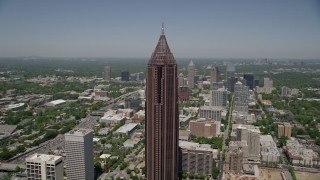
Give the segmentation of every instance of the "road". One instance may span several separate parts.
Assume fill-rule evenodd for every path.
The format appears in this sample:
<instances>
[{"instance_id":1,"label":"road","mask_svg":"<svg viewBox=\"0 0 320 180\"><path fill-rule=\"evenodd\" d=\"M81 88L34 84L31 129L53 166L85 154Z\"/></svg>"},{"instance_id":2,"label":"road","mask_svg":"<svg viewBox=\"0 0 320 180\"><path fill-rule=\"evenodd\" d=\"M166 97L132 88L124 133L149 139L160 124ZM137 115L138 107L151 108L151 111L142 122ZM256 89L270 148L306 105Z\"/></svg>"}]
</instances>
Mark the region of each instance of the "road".
<instances>
[{"instance_id":1,"label":"road","mask_svg":"<svg viewBox=\"0 0 320 180\"><path fill-rule=\"evenodd\" d=\"M228 139L230 125L232 124L232 116L233 100L234 96L232 96L231 105L230 103L229 112L228 121L227 126L224 131L222 147L222 152L220 154L220 160L218 162L218 167L220 171L217 179L221 180L223 176L224 167L223 154L223 150L227 149L226 142L227 137Z\"/></svg>"}]
</instances>

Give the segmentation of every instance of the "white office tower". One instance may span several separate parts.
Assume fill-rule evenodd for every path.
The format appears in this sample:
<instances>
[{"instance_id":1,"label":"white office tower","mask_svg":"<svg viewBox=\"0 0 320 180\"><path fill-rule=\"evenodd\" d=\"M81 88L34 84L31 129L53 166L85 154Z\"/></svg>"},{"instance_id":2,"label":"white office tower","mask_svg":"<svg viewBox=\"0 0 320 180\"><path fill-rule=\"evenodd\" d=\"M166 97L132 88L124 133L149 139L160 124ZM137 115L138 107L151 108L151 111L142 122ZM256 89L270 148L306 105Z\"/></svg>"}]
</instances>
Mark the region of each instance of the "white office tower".
<instances>
[{"instance_id":1,"label":"white office tower","mask_svg":"<svg viewBox=\"0 0 320 180\"><path fill-rule=\"evenodd\" d=\"M248 111L249 93L249 87L244 85L239 81L235 84L234 89L234 110L240 112L246 112Z\"/></svg>"},{"instance_id":2,"label":"white office tower","mask_svg":"<svg viewBox=\"0 0 320 180\"><path fill-rule=\"evenodd\" d=\"M192 89L194 88L195 78L195 66L192 60L191 60L188 66L188 78L187 76L188 84L189 88Z\"/></svg>"},{"instance_id":3,"label":"white office tower","mask_svg":"<svg viewBox=\"0 0 320 180\"><path fill-rule=\"evenodd\" d=\"M273 80L267 77L268 78L264 78L264 87L269 88L273 88Z\"/></svg>"},{"instance_id":4,"label":"white office tower","mask_svg":"<svg viewBox=\"0 0 320 180\"><path fill-rule=\"evenodd\" d=\"M110 81L111 79L111 70L110 66L105 66L105 79L106 81Z\"/></svg>"},{"instance_id":5,"label":"white office tower","mask_svg":"<svg viewBox=\"0 0 320 180\"><path fill-rule=\"evenodd\" d=\"M184 81L184 77L182 73L180 73L178 77L178 87L180 87L185 85Z\"/></svg>"},{"instance_id":6,"label":"white office tower","mask_svg":"<svg viewBox=\"0 0 320 180\"><path fill-rule=\"evenodd\" d=\"M67 164L67 169L66 167L68 180L93 180L94 178L94 173L93 150L93 134L92 130L84 129L79 129L65 134L65 149Z\"/></svg>"},{"instance_id":7,"label":"white office tower","mask_svg":"<svg viewBox=\"0 0 320 180\"><path fill-rule=\"evenodd\" d=\"M63 164L63 160L62 156L49 155L45 154L38 154L36 153L26 158L27 179L48 180L63 180L63 175L64 169Z\"/></svg>"},{"instance_id":8,"label":"white office tower","mask_svg":"<svg viewBox=\"0 0 320 180\"><path fill-rule=\"evenodd\" d=\"M222 88L221 88L217 90L212 90L211 93L211 98L210 105L213 106L217 106L226 107L227 103L227 93L226 89Z\"/></svg>"}]
</instances>

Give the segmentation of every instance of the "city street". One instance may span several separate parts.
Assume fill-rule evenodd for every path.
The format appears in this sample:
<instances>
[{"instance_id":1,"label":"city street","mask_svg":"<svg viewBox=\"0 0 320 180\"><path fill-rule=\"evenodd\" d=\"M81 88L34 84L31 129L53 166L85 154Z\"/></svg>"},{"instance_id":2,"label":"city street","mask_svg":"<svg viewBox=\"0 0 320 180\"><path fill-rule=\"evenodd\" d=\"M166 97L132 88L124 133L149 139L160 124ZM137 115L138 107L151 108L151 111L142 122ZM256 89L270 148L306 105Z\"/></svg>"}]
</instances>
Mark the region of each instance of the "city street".
<instances>
[{"instance_id":1,"label":"city street","mask_svg":"<svg viewBox=\"0 0 320 180\"><path fill-rule=\"evenodd\" d=\"M226 142L226 140L228 137L230 125L232 124L232 116L233 100L234 96L232 96L231 105L230 103L229 111L229 115L227 119L228 119L228 124L224 131L222 147L222 151L220 154L220 160L218 162L218 166L220 173L219 171L219 175L217 179L221 180L223 176L224 167L223 154L222 152L227 149Z\"/></svg>"}]
</instances>

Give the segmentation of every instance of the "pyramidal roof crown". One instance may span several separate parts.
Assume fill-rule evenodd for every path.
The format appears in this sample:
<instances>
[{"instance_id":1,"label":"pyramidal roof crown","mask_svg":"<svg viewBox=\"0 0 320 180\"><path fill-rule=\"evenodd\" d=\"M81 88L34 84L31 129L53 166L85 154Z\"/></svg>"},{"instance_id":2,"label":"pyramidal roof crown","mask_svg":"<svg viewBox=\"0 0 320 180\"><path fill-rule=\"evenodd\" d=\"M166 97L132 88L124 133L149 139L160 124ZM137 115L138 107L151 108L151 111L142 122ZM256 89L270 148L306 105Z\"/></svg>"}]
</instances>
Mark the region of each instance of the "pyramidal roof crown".
<instances>
[{"instance_id":1,"label":"pyramidal roof crown","mask_svg":"<svg viewBox=\"0 0 320 180\"><path fill-rule=\"evenodd\" d=\"M192 60L191 60L189 64L189 66L194 66L194 64Z\"/></svg>"},{"instance_id":2,"label":"pyramidal roof crown","mask_svg":"<svg viewBox=\"0 0 320 180\"><path fill-rule=\"evenodd\" d=\"M176 64L176 62L172 53L171 52L167 42L166 38L164 34L164 26L162 22L162 25L161 34L157 45L149 61L149 64Z\"/></svg>"}]
</instances>

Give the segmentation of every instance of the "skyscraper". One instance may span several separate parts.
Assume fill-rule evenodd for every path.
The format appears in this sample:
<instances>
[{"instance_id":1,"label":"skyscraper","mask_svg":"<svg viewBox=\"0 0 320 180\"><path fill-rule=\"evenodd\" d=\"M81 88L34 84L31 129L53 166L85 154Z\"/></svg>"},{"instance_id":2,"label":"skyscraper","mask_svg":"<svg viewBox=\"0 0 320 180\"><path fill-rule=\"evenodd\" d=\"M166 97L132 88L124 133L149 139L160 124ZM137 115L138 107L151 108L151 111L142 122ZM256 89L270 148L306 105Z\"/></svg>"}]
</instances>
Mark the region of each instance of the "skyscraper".
<instances>
[{"instance_id":1,"label":"skyscraper","mask_svg":"<svg viewBox=\"0 0 320 180\"><path fill-rule=\"evenodd\" d=\"M273 80L267 77L268 78L264 78L264 87L272 88L273 86Z\"/></svg>"},{"instance_id":2,"label":"skyscraper","mask_svg":"<svg viewBox=\"0 0 320 180\"><path fill-rule=\"evenodd\" d=\"M253 89L255 86L254 81L255 83L253 74L249 73L245 73L243 76L243 77L246 81L246 85L251 89Z\"/></svg>"},{"instance_id":3,"label":"skyscraper","mask_svg":"<svg viewBox=\"0 0 320 180\"><path fill-rule=\"evenodd\" d=\"M237 173L241 173L243 169L243 153L240 147L238 150L230 150L227 155L226 162L227 160L227 166L226 171L228 172Z\"/></svg>"},{"instance_id":4,"label":"skyscraper","mask_svg":"<svg viewBox=\"0 0 320 180\"><path fill-rule=\"evenodd\" d=\"M145 153L146 161L146 178L152 180L158 180L167 179L174 180L178 179L178 129L179 125L178 112L178 93L177 88L178 84L177 71L177 65L173 55L170 50L165 37L163 26L162 27L162 31L157 45L147 65L146 92L147 96L146 103L146 124L145 128L146 134L146 149Z\"/></svg>"},{"instance_id":5,"label":"skyscraper","mask_svg":"<svg viewBox=\"0 0 320 180\"><path fill-rule=\"evenodd\" d=\"M125 71L121 72L121 80L124 81L129 81L129 76L130 76L128 71Z\"/></svg>"},{"instance_id":6,"label":"skyscraper","mask_svg":"<svg viewBox=\"0 0 320 180\"><path fill-rule=\"evenodd\" d=\"M50 155L44 154L38 154L36 153L32 155L27 157L26 160L27 179L34 179L45 180L49 179L62 180L64 179L63 174L64 170L63 163L63 157L61 156Z\"/></svg>"},{"instance_id":7,"label":"skyscraper","mask_svg":"<svg viewBox=\"0 0 320 180\"><path fill-rule=\"evenodd\" d=\"M93 151L93 133L91 130L83 129L78 129L80 130L72 131L70 132L65 134L65 150L67 162L67 166L66 170L68 179L73 180L93 180L94 178L94 174Z\"/></svg>"},{"instance_id":8,"label":"skyscraper","mask_svg":"<svg viewBox=\"0 0 320 180\"><path fill-rule=\"evenodd\" d=\"M213 83L219 82L220 80L219 76L220 72L218 67L213 66L211 70L211 71L210 86L212 90L212 87Z\"/></svg>"},{"instance_id":9,"label":"skyscraper","mask_svg":"<svg viewBox=\"0 0 320 180\"><path fill-rule=\"evenodd\" d=\"M234 92L235 76L235 66L232 64L228 64L227 66L226 73L227 87L228 91L233 92Z\"/></svg>"},{"instance_id":10,"label":"skyscraper","mask_svg":"<svg viewBox=\"0 0 320 180\"><path fill-rule=\"evenodd\" d=\"M194 88L195 76L195 66L192 60L191 60L188 66L188 85L190 89L193 89Z\"/></svg>"},{"instance_id":11,"label":"skyscraper","mask_svg":"<svg viewBox=\"0 0 320 180\"><path fill-rule=\"evenodd\" d=\"M234 89L234 110L239 111L246 112L248 111L249 95L249 87L244 85L239 81L235 84Z\"/></svg>"},{"instance_id":12,"label":"skyscraper","mask_svg":"<svg viewBox=\"0 0 320 180\"><path fill-rule=\"evenodd\" d=\"M110 66L105 66L105 79L106 81L110 81L111 79L111 70Z\"/></svg>"},{"instance_id":13,"label":"skyscraper","mask_svg":"<svg viewBox=\"0 0 320 180\"><path fill-rule=\"evenodd\" d=\"M223 88L221 88L217 90L212 90L210 93L211 96L210 101L210 105L213 106L221 106L226 107L227 103L227 91Z\"/></svg>"}]
</instances>

